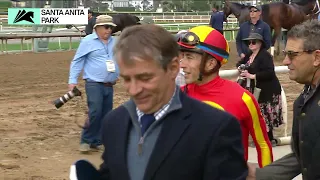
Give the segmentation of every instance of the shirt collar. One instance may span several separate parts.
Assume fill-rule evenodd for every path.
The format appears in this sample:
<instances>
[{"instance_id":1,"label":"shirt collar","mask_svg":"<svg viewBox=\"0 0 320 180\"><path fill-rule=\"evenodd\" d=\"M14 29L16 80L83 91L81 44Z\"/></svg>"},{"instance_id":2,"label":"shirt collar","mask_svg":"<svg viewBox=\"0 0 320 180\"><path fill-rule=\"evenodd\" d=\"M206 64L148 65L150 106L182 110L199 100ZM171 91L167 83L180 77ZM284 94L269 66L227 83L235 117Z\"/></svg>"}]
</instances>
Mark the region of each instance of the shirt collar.
<instances>
[{"instance_id":1,"label":"shirt collar","mask_svg":"<svg viewBox=\"0 0 320 180\"><path fill-rule=\"evenodd\" d=\"M174 95L175 97L176 92L176 88L177 88L175 85L175 89L173 94L171 98L168 103L161 107L158 111L154 113L154 116L157 117L157 115L163 111L169 109L167 108L171 105ZM139 118L140 120L140 117L144 115L144 113L136 107L136 111Z\"/></svg>"},{"instance_id":2,"label":"shirt collar","mask_svg":"<svg viewBox=\"0 0 320 180\"><path fill-rule=\"evenodd\" d=\"M256 24L254 24L250 21L252 20L249 20L250 24L257 25L260 23L261 19L258 19Z\"/></svg>"},{"instance_id":3,"label":"shirt collar","mask_svg":"<svg viewBox=\"0 0 320 180\"><path fill-rule=\"evenodd\" d=\"M96 32L94 32L92 33L93 39L98 39L98 34L97 36Z\"/></svg>"},{"instance_id":4,"label":"shirt collar","mask_svg":"<svg viewBox=\"0 0 320 180\"><path fill-rule=\"evenodd\" d=\"M96 32L94 32L92 33L93 37L91 38L95 39L99 39L98 34L97 36ZM111 35L108 40L108 43L113 41L113 37Z\"/></svg>"}]
</instances>

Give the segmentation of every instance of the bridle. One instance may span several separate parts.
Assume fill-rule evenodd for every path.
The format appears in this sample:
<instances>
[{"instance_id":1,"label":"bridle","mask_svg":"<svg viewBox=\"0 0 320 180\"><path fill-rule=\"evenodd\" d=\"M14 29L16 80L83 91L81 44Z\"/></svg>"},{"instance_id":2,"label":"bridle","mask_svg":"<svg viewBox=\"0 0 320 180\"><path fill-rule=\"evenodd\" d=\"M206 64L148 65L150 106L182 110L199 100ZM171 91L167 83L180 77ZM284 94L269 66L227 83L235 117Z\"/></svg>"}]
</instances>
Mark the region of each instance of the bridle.
<instances>
[{"instance_id":1,"label":"bridle","mask_svg":"<svg viewBox=\"0 0 320 180\"><path fill-rule=\"evenodd\" d=\"M317 0L316 0L316 4L315 2L313 9L311 11L314 15L318 14L320 11L319 1ZM317 10L314 14L314 12L317 8Z\"/></svg>"}]
</instances>

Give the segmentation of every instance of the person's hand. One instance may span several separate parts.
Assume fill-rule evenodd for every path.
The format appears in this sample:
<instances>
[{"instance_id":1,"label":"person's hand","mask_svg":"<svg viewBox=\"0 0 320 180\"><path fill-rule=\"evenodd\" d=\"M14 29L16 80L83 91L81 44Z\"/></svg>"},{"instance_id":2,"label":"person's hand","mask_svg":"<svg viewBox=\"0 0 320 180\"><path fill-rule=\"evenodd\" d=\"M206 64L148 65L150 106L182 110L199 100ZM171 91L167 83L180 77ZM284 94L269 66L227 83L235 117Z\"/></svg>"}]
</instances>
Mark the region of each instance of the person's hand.
<instances>
[{"instance_id":1,"label":"person's hand","mask_svg":"<svg viewBox=\"0 0 320 180\"><path fill-rule=\"evenodd\" d=\"M241 52L240 57L242 60L245 56L245 54L243 53L242 54Z\"/></svg>"},{"instance_id":2,"label":"person's hand","mask_svg":"<svg viewBox=\"0 0 320 180\"><path fill-rule=\"evenodd\" d=\"M251 79L255 79L256 76L254 74L250 74L247 70L245 70L241 72L240 76L245 77Z\"/></svg>"},{"instance_id":3,"label":"person's hand","mask_svg":"<svg viewBox=\"0 0 320 180\"><path fill-rule=\"evenodd\" d=\"M68 86L68 90L71 91L72 91L75 86L77 86L77 84L69 84Z\"/></svg>"},{"instance_id":4,"label":"person's hand","mask_svg":"<svg viewBox=\"0 0 320 180\"><path fill-rule=\"evenodd\" d=\"M248 170L248 175L246 179L247 180L255 180L256 178L256 168L260 168L259 167L257 163L253 163L247 162Z\"/></svg>"}]
</instances>

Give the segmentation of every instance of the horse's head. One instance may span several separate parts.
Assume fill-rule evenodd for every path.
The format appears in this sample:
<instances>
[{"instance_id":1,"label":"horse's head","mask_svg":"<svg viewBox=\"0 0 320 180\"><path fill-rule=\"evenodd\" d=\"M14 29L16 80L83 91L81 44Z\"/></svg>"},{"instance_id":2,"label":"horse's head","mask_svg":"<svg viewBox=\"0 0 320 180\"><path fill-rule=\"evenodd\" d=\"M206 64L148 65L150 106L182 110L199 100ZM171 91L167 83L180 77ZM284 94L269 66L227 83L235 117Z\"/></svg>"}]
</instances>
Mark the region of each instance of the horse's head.
<instances>
[{"instance_id":1,"label":"horse's head","mask_svg":"<svg viewBox=\"0 0 320 180\"><path fill-rule=\"evenodd\" d=\"M239 23L241 23L249 19L249 10L247 5L246 7L246 5L234 2L230 2L227 0L225 2L225 4L223 9L225 21L226 19L230 14L234 14L237 19L238 19Z\"/></svg>"},{"instance_id":2,"label":"horse's head","mask_svg":"<svg viewBox=\"0 0 320 180\"><path fill-rule=\"evenodd\" d=\"M113 24L114 22L117 26L113 28L112 34L113 33L115 33L119 31L122 31L127 27L139 24L140 20L138 17L127 13L120 13L122 14L118 14L112 15L113 19Z\"/></svg>"},{"instance_id":3,"label":"horse's head","mask_svg":"<svg viewBox=\"0 0 320 180\"><path fill-rule=\"evenodd\" d=\"M33 19L31 18L34 18L34 12L28 12L25 14L26 15L21 18L21 19L34 23Z\"/></svg>"},{"instance_id":4,"label":"horse's head","mask_svg":"<svg viewBox=\"0 0 320 180\"><path fill-rule=\"evenodd\" d=\"M318 13L319 15L320 9L319 2L316 0L302 0L298 1L296 0L292 0L292 4L297 8L301 10L307 15L311 18L317 18Z\"/></svg>"},{"instance_id":5,"label":"horse's head","mask_svg":"<svg viewBox=\"0 0 320 180\"><path fill-rule=\"evenodd\" d=\"M319 12L320 14L320 8L319 1L317 0L316 1L312 0L313 1L309 1L308 4L310 8L309 14L311 14L312 18L313 19L317 19L318 17Z\"/></svg>"},{"instance_id":6,"label":"horse's head","mask_svg":"<svg viewBox=\"0 0 320 180\"><path fill-rule=\"evenodd\" d=\"M224 17L224 21L227 22L227 19L230 14L232 14L232 13L229 0L226 0L224 3L223 11Z\"/></svg>"},{"instance_id":7,"label":"horse's head","mask_svg":"<svg viewBox=\"0 0 320 180\"><path fill-rule=\"evenodd\" d=\"M134 19L135 19L137 24L142 24L140 22L140 18L134 15L132 15Z\"/></svg>"}]
</instances>

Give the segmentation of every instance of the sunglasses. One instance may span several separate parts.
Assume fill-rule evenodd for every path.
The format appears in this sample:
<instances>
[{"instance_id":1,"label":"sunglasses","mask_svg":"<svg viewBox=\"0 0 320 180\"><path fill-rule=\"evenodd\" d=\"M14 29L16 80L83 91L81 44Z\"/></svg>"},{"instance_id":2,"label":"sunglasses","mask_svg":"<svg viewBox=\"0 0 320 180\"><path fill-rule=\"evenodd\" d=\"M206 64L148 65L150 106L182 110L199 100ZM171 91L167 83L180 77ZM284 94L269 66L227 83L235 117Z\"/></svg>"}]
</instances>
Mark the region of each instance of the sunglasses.
<instances>
[{"instance_id":1,"label":"sunglasses","mask_svg":"<svg viewBox=\"0 0 320 180\"><path fill-rule=\"evenodd\" d=\"M289 56L287 57L291 60L295 58L297 56L299 56L303 54L303 53L307 53L309 54L317 50L310 50L296 51L287 51L283 50L283 55L285 56Z\"/></svg>"},{"instance_id":2,"label":"sunglasses","mask_svg":"<svg viewBox=\"0 0 320 180\"><path fill-rule=\"evenodd\" d=\"M258 12L258 10L250 10L250 12Z\"/></svg>"},{"instance_id":3,"label":"sunglasses","mask_svg":"<svg viewBox=\"0 0 320 180\"><path fill-rule=\"evenodd\" d=\"M250 40L247 42L248 45L253 44L251 45L256 45L257 44L257 40Z\"/></svg>"},{"instance_id":4,"label":"sunglasses","mask_svg":"<svg viewBox=\"0 0 320 180\"><path fill-rule=\"evenodd\" d=\"M113 29L113 26L109 25L104 25L102 26L106 29Z\"/></svg>"}]
</instances>

